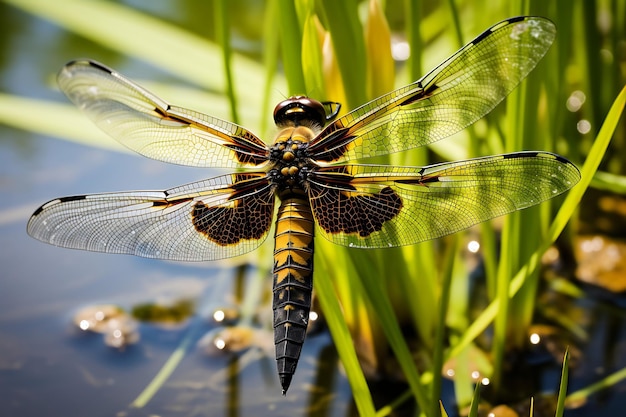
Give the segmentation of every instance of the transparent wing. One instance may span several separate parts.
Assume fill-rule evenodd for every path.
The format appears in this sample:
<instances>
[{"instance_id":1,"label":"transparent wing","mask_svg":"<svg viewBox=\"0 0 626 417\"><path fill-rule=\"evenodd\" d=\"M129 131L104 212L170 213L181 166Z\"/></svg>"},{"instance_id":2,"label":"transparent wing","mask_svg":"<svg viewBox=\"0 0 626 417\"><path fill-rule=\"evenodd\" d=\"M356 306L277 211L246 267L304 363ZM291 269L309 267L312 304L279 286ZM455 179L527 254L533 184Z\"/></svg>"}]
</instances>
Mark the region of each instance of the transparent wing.
<instances>
[{"instance_id":1,"label":"transparent wing","mask_svg":"<svg viewBox=\"0 0 626 417\"><path fill-rule=\"evenodd\" d=\"M412 244L436 238L465 229L480 222L540 203L569 189L579 181L580 173L572 163L557 155L543 152L519 152L508 154L434 165L422 168L414 167L393 167L381 165L352 165L322 168L311 175L309 198L321 235L334 243L354 247L380 248Z\"/></svg>"},{"instance_id":2,"label":"transparent wing","mask_svg":"<svg viewBox=\"0 0 626 417\"><path fill-rule=\"evenodd\" d=\"M111 253L131 254L144 257L186 261L214 260L240 255L256 248L264 241L270 229L274 210L274 193L263 173L231 174L193 183L162 192L131 192L85 195L55 199L43 205L33 214L28 223L27 230L32 237L50 244L69 248Z\"/></svg>"},{"instance_id":3,"label":"transparent wing","mask_svg":"<svg viewBox=\"0 0 626 417\"><path fill-rule=\"evenodd\" d=\"M487 114L523 80L545 54L555 38L556 30L554 24L546 19L538 17L519 17L506 20L493 26L457 52L420 80L373 100L330 124L312 141L309 148L311 157L322 162L341 162L391 153L425 145L447 137L465 128Z\"/></svg>"},{"instance_id":4,"label":"transparent wing","mask_svg":"<svg viewBox=\"0 0 626 417\"><path fill-rule=\"evenodd\" d=\"M68 63L58 75L58 82L61 89L73 103L77 105L100 128L119 142L142 155L166 162L199 167L223 167L227 168L248 167L261 165L267 161L269 153L265 144L248 130L229 122L169 104L113 70L99 63L93 61L82 60Z\"/></svg>"}]
</instances>

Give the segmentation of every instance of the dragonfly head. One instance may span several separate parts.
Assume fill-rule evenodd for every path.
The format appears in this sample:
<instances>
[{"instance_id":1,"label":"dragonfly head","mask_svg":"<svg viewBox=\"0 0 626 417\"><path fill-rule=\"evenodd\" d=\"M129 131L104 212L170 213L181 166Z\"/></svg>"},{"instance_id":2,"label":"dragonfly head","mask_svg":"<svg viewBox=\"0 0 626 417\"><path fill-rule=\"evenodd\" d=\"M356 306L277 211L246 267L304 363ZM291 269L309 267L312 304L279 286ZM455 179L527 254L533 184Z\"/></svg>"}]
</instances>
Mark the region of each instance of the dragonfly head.
<instances>
[{"instance_id":1,"label":"dragonfly head","mask_svg":"<svg viewBox=\"0 0 626 417\"><path fill-rule=\"evenodd\" d=\"M294 125L308 125L313 124L322 127L331 121L335 119L339 112L342 104L335 102L321 102L305 96L293 96L281 102L274 108L274 120L277 126Z\"/></svg>"}]
</instances>

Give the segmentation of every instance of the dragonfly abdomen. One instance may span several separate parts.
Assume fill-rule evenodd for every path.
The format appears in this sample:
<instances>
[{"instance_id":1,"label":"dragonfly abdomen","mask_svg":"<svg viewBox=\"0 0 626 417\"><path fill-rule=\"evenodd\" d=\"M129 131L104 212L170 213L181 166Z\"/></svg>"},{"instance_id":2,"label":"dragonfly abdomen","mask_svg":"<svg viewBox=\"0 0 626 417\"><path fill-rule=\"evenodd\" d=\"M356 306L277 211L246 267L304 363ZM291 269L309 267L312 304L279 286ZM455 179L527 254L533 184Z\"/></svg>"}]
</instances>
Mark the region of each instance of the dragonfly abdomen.
<instances>
[{"instance_id":1,"label":"dragonfly abdomen","mask_svg":"<svg viewBox=\"0 0 626 417\"><path fill-rule=\"evenodd\" d=\"M313 265L314 225L313 215L308 201L301 195L292 195L282 199L276 222L273 279L274 337L278 372L284 395L286 393L297 365L306 334L311 303Z\"/></svg>"}]
</instances>

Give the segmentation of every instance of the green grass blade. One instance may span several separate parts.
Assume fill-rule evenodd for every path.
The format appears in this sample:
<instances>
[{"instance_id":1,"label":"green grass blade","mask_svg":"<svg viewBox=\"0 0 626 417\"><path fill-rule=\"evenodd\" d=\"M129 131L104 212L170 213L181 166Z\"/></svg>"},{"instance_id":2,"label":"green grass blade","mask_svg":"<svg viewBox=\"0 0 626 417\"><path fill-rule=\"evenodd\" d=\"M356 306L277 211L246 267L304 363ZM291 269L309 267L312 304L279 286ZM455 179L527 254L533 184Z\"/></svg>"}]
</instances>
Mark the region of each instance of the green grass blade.
<instances>
[{"instance_id":1,"label":"green grass blade","mask_svg":"<svg viewBox=\"0 0 626 417\"><path fill-rule=\"evenodd\" d=\"M556 408L555 417L562 417L565 409L565 403L567 391L568 381L568 371L569 353L569 349L566 349L563 360L562 371Z\"/></svg>"},{"instance_id":2,"label":"green grass blade","mask_svg":"<svg viewBox=\"0 0 626 417\"><path fill-rule=\"evenodd\" d=\"M132 407L137 408L142 408L148 403L169 378L183 359L191 346L193 346L193 341L197 338L196 336L201 327L199 323L192 326L187 332L185 336L179 345L170 356L163 366L151 381L135 400L131 404Z\"/></svg>"},{"instance_id":3,"label":"green grass blade","mask_svg":"<svg viewBox=\"0 0 626 417\"><path fill-rule=\"evenodd\" d=\"M326 320L351 387L353 397L360 416L375 416L375 410L372 398L355 350L353 340L344 318L342 310L332 284L329 274L317 274L315 281L315 291L325 315ZM318 258L324 261L324 257L319 256Z\"/></svg>"},{"instance_id":4,"label":"green grass blade","mask_svg":"<svg viewBox=\"0 0 626 417\"><path fill-rule=\"evenodd\" d=\"M440 400L439 403L440 413L441 417L448 417L448 415L444 407L442 402Z\"/></svg>"},{"instance_id":5,"label":"green grass blade","mask_svg":"<svg viewBox=\"0 0 626 417\"><path fill-rule=\"evenodd\" d=\"M222 56L219 46L203 38L180 28L127 7L110 2L101 1L59 0L52 2L45 0L6 0L9 4L51 21L67 29L121 53L144 60L214 91L223 91L226 81L223 71L215 70L222 67ZM261 66L256 62L240 55L233 55L233 70L243 92L256 91L263 81Z\"/></svg>"},{"instance_id":6,"label":"green grass blade","mask_svg":"<svg viewBox=\"0 0 626 417\"><path fill-rule=\"evenodd\" d=\"M385 16L380 3L378 0L369 0L368 15L365 27L365 40L368 66L367 79L368 97L378 97L394 89L395 71L395 63L392 57L391 48L391 33Z\"/></svg>"},{"instance_id":7,"label":"green grass blade","mask_svg":"<svg viewBox=\"0 0 626 417\"><path fill-rule=\"evenodd\" d=\"M446 319L448 316L448 308L450 297L450 292L453 276L454 267L458 248L458 235L452 236L452 243L448 245L445 260L446 260L442 277L441 290L441 294L439 298L439 311L437 317L438 322L435 330L432 365L433 379L431 386L431 405L430 416L436 416L439 409L436 400L441 398L443 359L443 354L445 350L444 341L444 336L446 332Z\"/></svg>"},{"instance_id":8,"label":"green grass blade","mask_svg":"<svg viewBox=\"0 0 626 417\"><path fill-rule=\"evenodd\" d=\"M480 391L481 383L477 382L475 386L474 394L472 400L468 417L478 417L479 415L478 409L480 401Z\"/></svg>"},{"instance_id":9,"label":"green grass blade","mask_svg":"<svg viewBox=\"0 0 626 417\"><path fill-rule=\"evenodd\" d=\"M302 50L304 51L301 57L302 66L306 87L306 94L310 96L315 97L320 100L327 100L324 80L322 48L319 37L317 23L317 16L310 12L305 19L302 37Z\"/></svg>"},{"instance_id":10,"label":"green grass blade","mask_svg":"<svg viewBox=\"0 0 626 417\"><path fill-rule=\"evenodd\" d=\"M623 368L611 374L599 381L585 388L572 393L565 398L565 404L578 404L586 399L590 396L605 389L609 389L620 382L626 379L626 368Z\"/></svg>"},{"instance_id":11,"label":"green grass blade","mask_svg":"<svg viewBox=\"0 0 626 417\"><path fill-rule=\"evenodd\" d=\"M333 45L345 91L348 109L352 109L368 101L364 86L366 85L366 55L363 36L363 29L357 12L358 6L355 0L338 1L334 0L320 0L318 4L323 7L325 18L324 22L331 35Z\"/></svg>"},{"instance_id":12,"label":"green grass blade","mask_svg":"<svg viewBox=\"0 0 626 417\"><path fill-rule=\"evenodd\" d=\"M113 140L98 128L72 105L14 96L0 93L0 124L48 136L53 136L90 146L95 146L110 150L130 152L126 147Z\"/></svg>"},{"instance_id":13,"label":"green grass blade","mask_svg":"<svg viewBox=\"0 0 626 417\"><path fill-rule=\"evenodd\" d=\"M457 42L457 46L460 47L464 45L465 43L463 39L462 31L459 14L458 9L454 0L448 0L448 4L452 18L453 24L454 29Z\"/></svg>"},{"instance_id":14,"label":"green grass blade","mask_svg":"<svg viewBox=\"0 0 626 417\"><path fill-rule=\"evenodd\" d=\"M232 54L232 49L230 43L230 17L228 11L228 4L227 0L216 0L215 5L214 24L218 43L221 47L224 72L225 76L227 96L229 99L231 113L229 120L239 125L239 119L237 109L237 101L231 64Z\"/></svg>"},{"instance_id":15,"label":"green grass blade","mask_svg":"<svg viewBox=\"0 0 626 417\"><path fill-rule=\"evenodd\" d=\"M302 68L302 35L298 17L296 10L296 3L290 0L279 0L277 9L280 23L278 26L280 33L283 69L287 79L289 95L306 94L306 85Z\"/></svg>"},{"instance_id":16,"label":"green grass blade","mask_svg":"<svg viewBox=\"0 0 626 417\"><path fill-rule=\"evenodd\" d=\"M405 34L410 47L411 54L407 63L408 67L409 80L411 81L419 79L423 75L422 62L422 56L423 44L420 29L423 15L422 10L422 3L411 0L404 0L404 6L407 18L406 23Z\"/></svg>"},{"instance_id":17,"label":"green grass blade","mask_svg":"<svg viewBox=\"0 0 626 417\"><path fill-rule=\"evenodd\" d=\"M376 413L376 417L383 417L387 416L392 415L395 409L400 407L404 403L412 399L413 398L410 390L406 390L406 391L397 397L390 403L380 408Z\"/></svg>"},{"instance_id":18,"label":"green grass blade","mask_svg":"<svg viewBox=\"0 0 626 417\"><path fill-rule=\"evenodd\" d=\"M612 173L600 171L597 171L592 179L591 186L592 187L600 190L604 190L623 195L626 195L626 176L612 174Z\"/></svg>"},{"instance_id":19,"label":"green grass blade","mask_svg":"<svg viewBox=\"0 0 626 417\"><path fill-rule=\"evenodd\" d=\"M519 216L514 213L505 220L504 226L502 231L500 260L497 272L496 300L498 304L497 312L494 323L494 333L492 347L492 351L494 367L494 372L491 378L492 384L497 391L500 386L500 379L504 358L504 352L508 337L508 318L510 301L508 287L509 289L509 278L512 274L517 262L517 248L515 243L517 238L517 231L519 227Z\"/></svg>"},{"instance_id":20,"label":"green grass blade","mask_svg":"<svg viewBox=\"0 0 626 417\"><path fill-rule=\"evenodd\" d=\"M265 79L263 83L264 87L261 111L260 113L270 115L273 107L276 104L271 99L273 91L273 81L278 70L279 54L280 45L279 36L279 31L276 30L279 20L277 8L280 7L279 0L268 0L266 4L265 13L265 18L263 24L263 37L264 41L263 56L263 67L266 69L264 75ZM270 130L269 125L270 118L267 117L262 119L260 132L264 133ZM278 89L286 96L287 91ZM275 126L271 124L271 130Z\"/></svg>"}]
</instances>

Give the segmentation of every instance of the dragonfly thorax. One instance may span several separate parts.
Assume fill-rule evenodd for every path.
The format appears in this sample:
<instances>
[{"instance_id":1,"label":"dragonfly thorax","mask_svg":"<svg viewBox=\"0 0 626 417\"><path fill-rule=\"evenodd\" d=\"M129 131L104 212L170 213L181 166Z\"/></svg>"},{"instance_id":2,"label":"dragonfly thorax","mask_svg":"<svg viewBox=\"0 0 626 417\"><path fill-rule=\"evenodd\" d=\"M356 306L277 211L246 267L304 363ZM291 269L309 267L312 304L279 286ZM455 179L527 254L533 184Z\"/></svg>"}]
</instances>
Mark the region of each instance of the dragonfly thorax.
<instances>
[{"instance_id":1,"label":"dragonfly thorax","mask_svg":"<svg viewBox=\"0 0 626 417\"><path fill-rule=\"evenodd\" d=\"M273 163L273 167L269 173L269 177L273 183L281 189L296 187L302 187L308 173L314 164L308 156L307 149L310 141L315 137L315 133L312 129L302 126L284 128L278 135L270 150L270 159Z\"/></svg>"}]
</instances>

